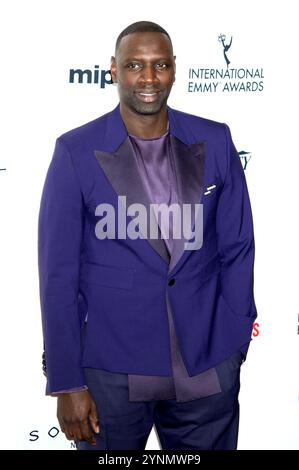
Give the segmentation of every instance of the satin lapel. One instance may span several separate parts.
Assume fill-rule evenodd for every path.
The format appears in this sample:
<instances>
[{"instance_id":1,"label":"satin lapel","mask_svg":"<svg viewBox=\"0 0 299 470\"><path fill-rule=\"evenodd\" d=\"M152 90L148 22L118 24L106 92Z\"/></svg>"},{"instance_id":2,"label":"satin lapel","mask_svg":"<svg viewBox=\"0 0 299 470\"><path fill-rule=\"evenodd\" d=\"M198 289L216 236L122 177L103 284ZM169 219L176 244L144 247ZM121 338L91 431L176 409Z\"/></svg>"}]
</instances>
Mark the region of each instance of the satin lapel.
<instances>
[{"instance_id":1,"label":"satin lapel","mask_svg":"<svg viewBox=\"0 0 299 470\"><path fill-rule=\"evenodd\" d=\"M161 237L160 229L157 225L156 220L152 213L150 218L149 216L151 207L150 201L142 183L139 173L132 145L128 136L119 147L116 152L112 153L96 150L95 153L97 160L111 185L118 196L126 196L126 206L136 203L142 204L146 209L148 217L148 228L150 222L155 225L155 229L158 233L158 238L151 238L144 233L143 236L164 260L169 264L170 257L164 241Z\"/></svg>"},{"instance_id":2,"label":"satin lapel","mask_svg":"<svg viewBox=\"0 0 299 470\"><path fill-rule=\"evenodd\" d=\"M177 182L179 203L181 204L191 204L193 209L195 203L200 204L202 199L203 192L204 170L204 163L205 159L204 148L204 142L200 142L195 144L189 145L184 144L184 143L171 134L171 150ZM185 239L182 237L179 239L173 239L173 248L169 268L169 272L173 270L176 265L191 253L191 250L184 250ZM194 220L191 227L194 229Z\"/></svg>"}]
</instances>

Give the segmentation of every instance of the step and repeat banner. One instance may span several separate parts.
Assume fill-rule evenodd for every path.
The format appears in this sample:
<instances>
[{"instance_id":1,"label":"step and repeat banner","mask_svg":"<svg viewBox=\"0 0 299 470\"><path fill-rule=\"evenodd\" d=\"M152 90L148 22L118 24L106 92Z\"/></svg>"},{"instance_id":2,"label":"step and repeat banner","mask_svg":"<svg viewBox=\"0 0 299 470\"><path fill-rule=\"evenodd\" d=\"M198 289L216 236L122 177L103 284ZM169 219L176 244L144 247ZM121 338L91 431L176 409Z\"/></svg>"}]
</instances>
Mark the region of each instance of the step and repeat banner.
<instances>
[{"instance_id":1,"label":"step and repeat banner","mask_svg":"<svg viewBox=\"0 0 299 470\"><path fill-rule=\"evenodd\" d=\"M56 399L45 395L45 383L41 362L42 346L37 261L37 221L42 187L58 136L113 109L118 102L117 87L111 84L109 69L117 36L127 25L140 20L155 21L166 29L172 38L177 62L177 76L168 104L177 109L228 124L245 172L253 211L256 246L255 277L255 296L258 314L247 359L241 369L239 449L299 449L298 402L299 387L298 372L299 297L298 292L298 238L299 169L298 146L298 42L295 1L252 1L191 0L185 4L154 0L145 4L132 0L124 2L103 2L99 0L21 1L12 0L1 4L0 29L2 49L1 96L0 206L1 226L0 238L1 379L1 449L73 449L74 445L63 437L56 418ZM153 427L146 449L160 449L157 435Z\"/></svg>"}]
</instances>

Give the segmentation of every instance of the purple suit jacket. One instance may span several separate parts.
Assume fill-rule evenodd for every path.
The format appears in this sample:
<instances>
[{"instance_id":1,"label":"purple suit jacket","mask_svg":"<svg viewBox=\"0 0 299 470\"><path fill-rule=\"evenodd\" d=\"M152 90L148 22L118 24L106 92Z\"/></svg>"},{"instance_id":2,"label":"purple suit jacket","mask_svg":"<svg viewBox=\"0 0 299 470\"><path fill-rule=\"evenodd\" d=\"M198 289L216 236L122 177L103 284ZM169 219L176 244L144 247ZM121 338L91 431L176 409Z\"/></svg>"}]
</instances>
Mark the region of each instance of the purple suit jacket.
<instances>
[{"instance_id":1,"label":"purple suit jacket","mask_svg":"<svg viewBox=\"0 0 299 470\"><path fill-rule=\"evenodd\" d=\"M170 259L163 239L97 239L94 228L99 219L94 210L101 203L110 203L118 211L118 195L126 195L128 206L136 202L149 206L149 200L141 182L128 135L117 106L112 112L64 134L57 140L54 153L46 178L41 201L39 220L39 260L40 294L47 369L47 393L79 387L85 384L83 367L91 367L121 373L162 376L172 376L169 329L165 294L167 289L181 353L188 375L194 376L218 364L238 350L247 348L251 340L252 326L257 314L253 294L254 239L251 209L244 172L227 125L167 108L172 149L178 177L179 196L182 203L203 203L203 246L198 250L184 250L183 240L174 240L174 248ZM83 345L81 330L88 315ZM207 188L215 185L214 191L208 192ZM127 215L127 223L133 220Z\"/></svg>"}]
</instances>

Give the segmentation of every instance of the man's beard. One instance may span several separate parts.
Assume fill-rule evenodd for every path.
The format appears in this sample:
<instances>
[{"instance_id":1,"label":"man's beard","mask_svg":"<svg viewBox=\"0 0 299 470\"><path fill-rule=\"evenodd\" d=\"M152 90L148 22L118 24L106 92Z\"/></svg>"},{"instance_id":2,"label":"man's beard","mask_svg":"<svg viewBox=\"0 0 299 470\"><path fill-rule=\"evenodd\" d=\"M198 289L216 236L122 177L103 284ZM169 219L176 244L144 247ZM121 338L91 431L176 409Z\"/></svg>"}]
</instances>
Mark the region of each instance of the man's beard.
<instances>
[{"instance_id":1,"label":"man's beard","mask_svg":"<svg viewBox=\"0 0 299 470\"><path fill-rule=\"evenodd\" d=\"M137 96L133 93L128 94L124 93L120 94L122 100L130 110L138 114L145 115L149 115L158 114L161 110L166 104L169 95L171 90L166 91L160 91L157 101L147 103L140 101Z\"/></svg>"}]
</instances>

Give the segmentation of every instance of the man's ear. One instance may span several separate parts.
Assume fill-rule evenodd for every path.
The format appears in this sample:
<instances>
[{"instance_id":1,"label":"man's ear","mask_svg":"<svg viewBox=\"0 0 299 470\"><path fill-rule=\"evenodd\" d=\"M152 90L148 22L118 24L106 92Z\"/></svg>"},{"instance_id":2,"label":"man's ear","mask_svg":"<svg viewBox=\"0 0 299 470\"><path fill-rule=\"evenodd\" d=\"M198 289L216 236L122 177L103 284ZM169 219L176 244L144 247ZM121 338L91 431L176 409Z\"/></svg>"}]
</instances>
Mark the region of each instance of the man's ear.
<instances>
[{"instance_id":1,"label":"man's ear","mask_svg":"<svg viewBox=\"0 0 299 470\"><path fill-rule=\"evenodd\" d=\"M113 83L117 83L116 62L116 60L114 56L111 56L111 61L110 70Z\"/></svg>"},{"instance_id":2,"label":"man's ear","mask_svg":"<svg viewBox=\"0 0 299 470\"><path fill-rule=\"evenodd\" d=\"M174 74L176 74L176 56L172 57L174 58ZM174 75L174 83L176 78Z\"/></svg>"}]
</instances>

